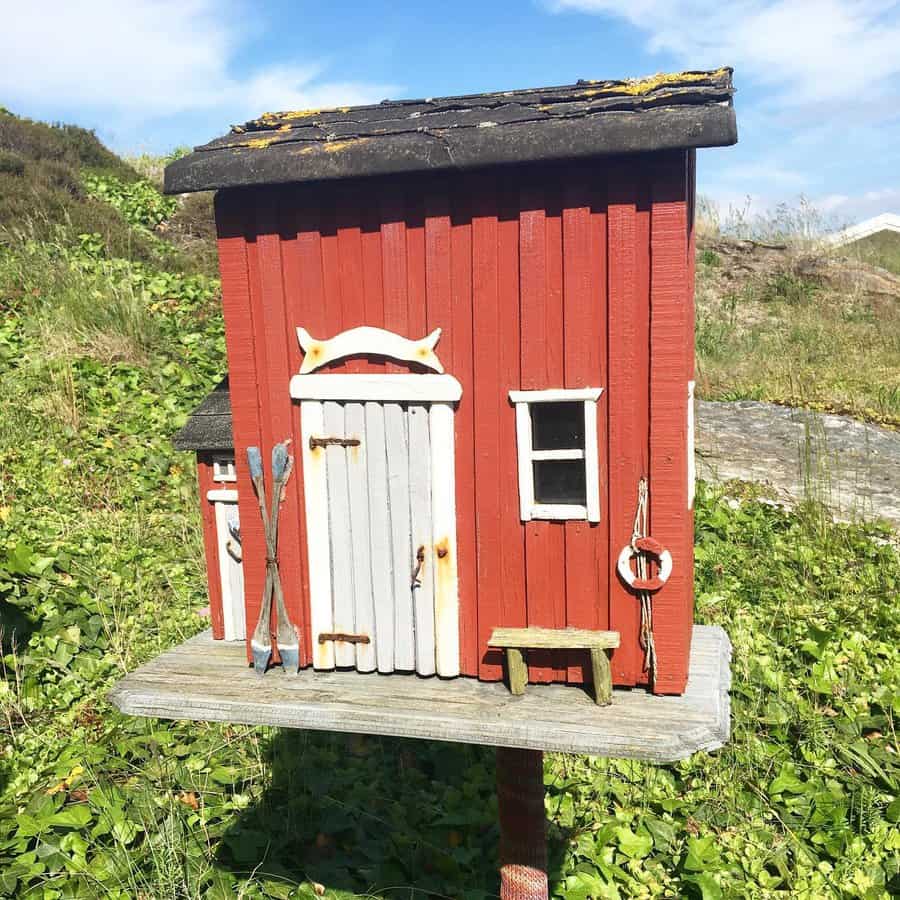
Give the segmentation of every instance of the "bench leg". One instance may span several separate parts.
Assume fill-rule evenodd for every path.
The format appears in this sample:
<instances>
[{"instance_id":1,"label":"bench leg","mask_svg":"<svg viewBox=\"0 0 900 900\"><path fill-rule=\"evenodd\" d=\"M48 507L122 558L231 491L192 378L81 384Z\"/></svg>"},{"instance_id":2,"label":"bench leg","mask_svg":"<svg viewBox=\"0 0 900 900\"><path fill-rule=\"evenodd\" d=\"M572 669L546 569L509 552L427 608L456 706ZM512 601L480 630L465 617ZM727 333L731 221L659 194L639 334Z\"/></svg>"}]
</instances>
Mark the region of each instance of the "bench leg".
<instances>
[{"instance_id":1,"label":"bench leg","mask_svg":"<svg viewBox=\"0 0 900 900\"><path fill-rule=\"evenodd\" d=\"M595 699L596 704L602 706L609 705L612 700L612 685L610 663L605 650L601 649L590 650Z\"/></svg>"},{"instance_id":2,"label":"bench leg","mask_svg":"<svg viewBox=\"0 0 900 900\"><path fill-rule=\"evenodd\" d=\"M546 828L546 817L544 804L543 755L541 751L518 749L496 748L496 767L498 810L500 829L501 900L548 900Z\"/></svg>"},{"instance_id":3,"label":"bench leg","mask_svg":"<svg viewBox=\"0 0 900 900\"><path fill-rule=\"evenodd\" d=\"M507 664L510 690L513 695L520 695L524 694L528 676L527 667L524 661L523 654L521 649L507 648L506 653Z\"/></svg>"}]
</instances>

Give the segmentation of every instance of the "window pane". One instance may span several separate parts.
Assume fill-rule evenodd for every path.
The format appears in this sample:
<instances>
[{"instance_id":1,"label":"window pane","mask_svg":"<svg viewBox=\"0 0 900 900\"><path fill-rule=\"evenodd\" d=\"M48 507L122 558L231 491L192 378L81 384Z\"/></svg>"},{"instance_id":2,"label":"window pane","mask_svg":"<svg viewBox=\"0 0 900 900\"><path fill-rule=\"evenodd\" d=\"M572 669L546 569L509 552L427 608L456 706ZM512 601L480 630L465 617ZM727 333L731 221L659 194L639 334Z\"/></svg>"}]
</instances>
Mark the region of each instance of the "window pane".
<instances>
[{"instance_id":1,"label":"window pane","mask_svg":"<svg viewBox=\"0 0 900 900\"><path fill-rule=\"evenodd\" d=\"M586 504L585 463L581 460L547 460L549 461L534 461L534 489L535 501L540 504Z\"/></svg>"},{"instance_id":2,"label":"window pane","mask_svg":"<svg viewBox=\"0 0 900 900\"><path fill-rule=\"evenodd\" d=\"M547 403L542 402L531 404L533 450L584 449L584 404L580 402L555 402Z\"/></svg>"}]
</instances>

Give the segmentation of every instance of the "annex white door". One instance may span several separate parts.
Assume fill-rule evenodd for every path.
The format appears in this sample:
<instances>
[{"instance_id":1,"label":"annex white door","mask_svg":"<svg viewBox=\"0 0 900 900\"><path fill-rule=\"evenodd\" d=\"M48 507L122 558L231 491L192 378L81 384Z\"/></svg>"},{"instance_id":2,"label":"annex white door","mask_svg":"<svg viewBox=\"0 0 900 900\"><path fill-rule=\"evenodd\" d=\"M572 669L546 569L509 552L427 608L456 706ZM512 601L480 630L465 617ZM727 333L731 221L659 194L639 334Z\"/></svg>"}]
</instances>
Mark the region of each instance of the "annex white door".
<instances>
[{"instance_id":1,"label":"annex white door","mask_svg":"<svg viewBox=\"0 0 900 900\"><path fill-rule=\"evenodd\" d=\"M220 489L208 491L207 498L213 504L215 519L220 582L223 612L224 636L225 641L243 641L246 636L244 597L244 586L240 539L240 530L237 501L238 495L236 490Z\"/></svg>"},{"instance_id":2,"label":"annex white door","mask_svg":"<svg viewBox=\"0 0 900 900\"><path fill-rule=\"evenodd\" d=\"M364 672L414 671L421 675L459 675L453 406L461 394L460 382L448 375L377 375L303 374L292 379L290 394L301 402L303 476L307 526L313 648L315 668L352 667Z\"/></svg>"}]
</instances>

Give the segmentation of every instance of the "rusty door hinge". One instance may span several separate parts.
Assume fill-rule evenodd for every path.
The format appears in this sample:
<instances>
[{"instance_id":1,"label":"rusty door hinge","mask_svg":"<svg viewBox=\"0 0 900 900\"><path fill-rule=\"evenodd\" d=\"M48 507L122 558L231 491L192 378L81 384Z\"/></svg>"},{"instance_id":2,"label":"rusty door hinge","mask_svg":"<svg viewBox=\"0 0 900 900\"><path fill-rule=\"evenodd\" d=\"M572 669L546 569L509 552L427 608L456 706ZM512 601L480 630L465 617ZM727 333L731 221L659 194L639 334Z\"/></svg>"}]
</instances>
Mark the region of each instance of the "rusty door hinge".
<instances>
[{"instance_id":1,"label":"rusty door hinge","mask_svg":"<svg viewBox=\"0 0 900 900\"><path fill-rule=\"evenodd\" d=\"M329 641L334 641L350 643L368 644L372 641L369 636L365 634L333 633L320 633L318 636L318 643L323 644Z\"/></svg>"},{"instance_id":2,"label":"rusty door hinge","mask_svg":"<svg viewBox=\"0 0 900 900\"><path fill-rule=\"evenodd\" d=\"M355 447L360 446L361 442L359 438L322 437L311 436L309 440L310 451L320 447L334 446L349 447Z\"/></svg>"}]
</instances>

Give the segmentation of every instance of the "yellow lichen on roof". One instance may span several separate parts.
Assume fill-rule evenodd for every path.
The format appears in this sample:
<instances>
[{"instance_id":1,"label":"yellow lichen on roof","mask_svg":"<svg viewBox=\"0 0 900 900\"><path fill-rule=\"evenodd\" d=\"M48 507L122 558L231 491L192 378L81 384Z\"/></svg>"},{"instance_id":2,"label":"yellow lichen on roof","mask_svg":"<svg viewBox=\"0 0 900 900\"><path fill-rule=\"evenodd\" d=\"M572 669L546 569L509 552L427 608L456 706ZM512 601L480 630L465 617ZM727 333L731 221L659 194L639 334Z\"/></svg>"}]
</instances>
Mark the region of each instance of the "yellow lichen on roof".
<instances>
[{"instance_id":1,"label":"yellow lichen on roof","mask_svg":"<svg viewBox=\"0 0 900 900\"><path fill-rule=\"evenodd\" d=\"M625 94L633 96L639 96L647 94L663 86L689 82L703 81L722 76L726 71L725 67L711 72L660 73L639 79L629 79L619 82L602 82L592 81L588 84L604 84L604 87L584 91L585 96L590 97L605 94Z\"/></svg>"},{"instance_id":2,"label":"yellow lichen on roof","mask_svg":"<svg viewBox=\"0 0 900 900\"><path fill-rule=\"evenodd\" d=\"M247 142L244 146L256 149L263 149L267 147L277 139L274 135L269 137L265 137L253 139Z\"/></svg>"},{"instance_id":3,"label":"yellow lichen on roof","mask_svg":"<svg viewBox=\"0 0 900 900\"><path fill-rule=\"evenodd\" d=\"M316 141L312 142L296 151L300 156L322 151L328 153L338 153L350 146L358 146L371 140L365 137L360 137L340 141L336 140L323 142Z\"/></svg>"}]
</instances>

